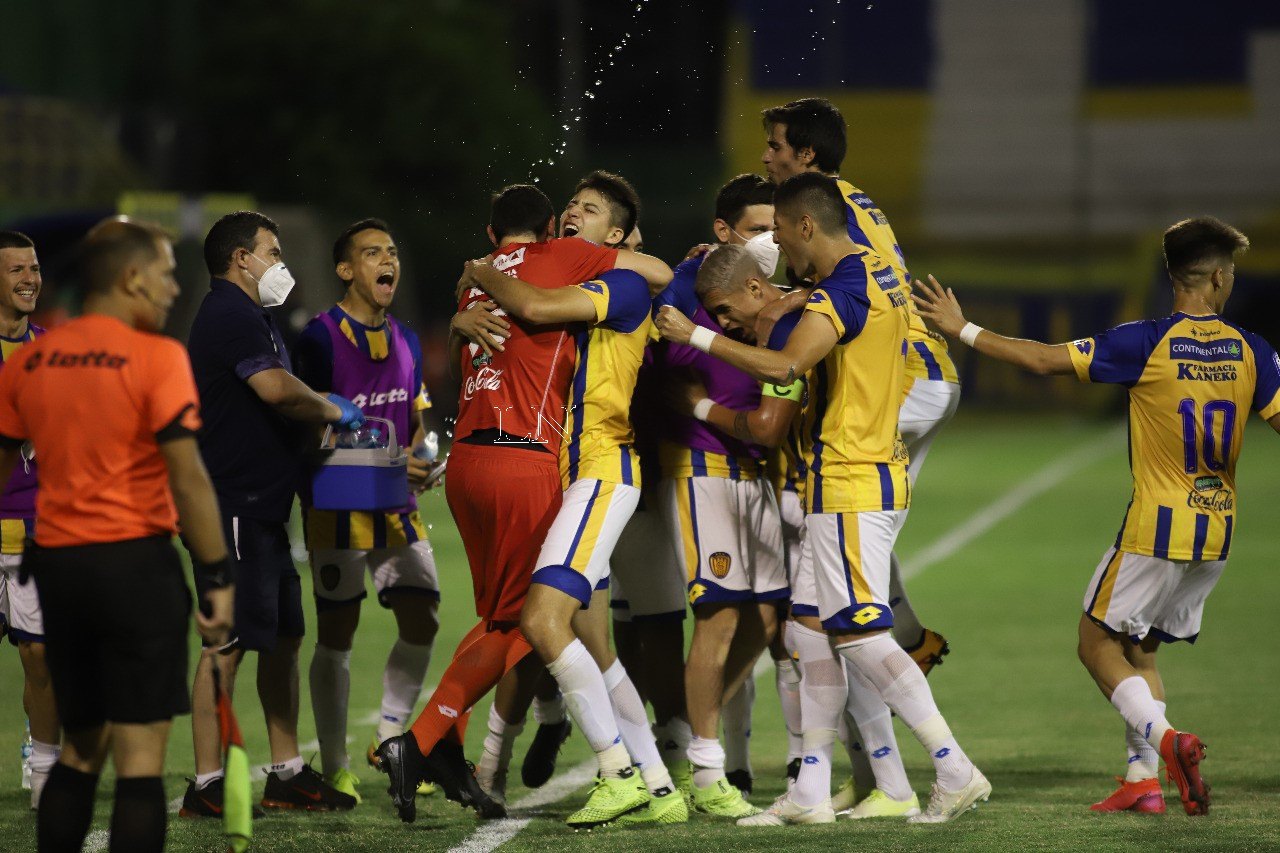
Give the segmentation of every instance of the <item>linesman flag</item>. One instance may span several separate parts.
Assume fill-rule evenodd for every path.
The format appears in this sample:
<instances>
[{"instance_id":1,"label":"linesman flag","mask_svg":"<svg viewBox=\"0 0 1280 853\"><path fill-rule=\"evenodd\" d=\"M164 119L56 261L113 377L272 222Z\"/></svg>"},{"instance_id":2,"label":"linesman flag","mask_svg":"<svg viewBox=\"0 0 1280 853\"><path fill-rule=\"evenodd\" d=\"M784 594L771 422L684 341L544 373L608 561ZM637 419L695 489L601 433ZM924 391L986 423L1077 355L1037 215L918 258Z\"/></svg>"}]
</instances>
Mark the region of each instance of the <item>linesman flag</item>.
<instances>
[{"instance_id":1,"label":"linesman flag","mask_svg":"<svg viewBox=\"0 0 1280 853\"><path fill-rule=\"evenodd\" d=\"M224 782L223 829L230 853L244 853L248 850L252 836L252 810L250 765L230 698L222 689L220 669L215 658L213 669L213 678L222 749L224 754Z\"/></svg>"}]
</instances>

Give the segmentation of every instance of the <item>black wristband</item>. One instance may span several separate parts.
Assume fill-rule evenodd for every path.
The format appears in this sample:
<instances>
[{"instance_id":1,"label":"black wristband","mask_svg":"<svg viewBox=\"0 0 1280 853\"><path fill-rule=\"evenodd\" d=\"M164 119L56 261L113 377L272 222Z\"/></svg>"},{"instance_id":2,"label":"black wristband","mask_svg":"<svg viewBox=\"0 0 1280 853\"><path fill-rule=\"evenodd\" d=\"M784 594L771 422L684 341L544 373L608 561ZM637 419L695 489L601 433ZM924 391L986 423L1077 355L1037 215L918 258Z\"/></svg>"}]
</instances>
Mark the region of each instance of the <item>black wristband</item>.
<instances>
[{"instance_id":1,"label":"black wristband","mask_svg":"<svg viewBox=\"0 0 1280 853\"><path fill-rule=\"evenodd\" d=\"M203 563L193 560L193 571L200 587L204 589L222 589L234 583L235 575L235 568L229 556L225 556L220 560L210 563Z\"/></svg>"}]
</instances>

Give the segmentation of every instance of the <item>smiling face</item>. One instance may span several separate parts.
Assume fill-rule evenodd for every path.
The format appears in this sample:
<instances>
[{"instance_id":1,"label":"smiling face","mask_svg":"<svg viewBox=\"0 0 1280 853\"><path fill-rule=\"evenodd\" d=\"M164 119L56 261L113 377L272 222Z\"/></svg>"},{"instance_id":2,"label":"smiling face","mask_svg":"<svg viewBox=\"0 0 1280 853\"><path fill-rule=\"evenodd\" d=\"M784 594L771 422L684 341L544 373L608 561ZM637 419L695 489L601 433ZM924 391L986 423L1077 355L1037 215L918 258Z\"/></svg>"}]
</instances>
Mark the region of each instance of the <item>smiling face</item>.
<instances>
[{"instance_id":1,"label":"smiling face","mask_svg":"<svg viewBox=\"0 0 1280 853\"><path fill-rule=\"evenodd\" d=\"M621 229L612 223L611 207L607 198L596 189L585 188L578 191L567 204L560 218L560 237L580 237L599 244L618 245L627 235L623 234Z\"/></svg>"},{"instance_id":2,"label":"smiling face","mask_svg":"<svg viewBox=\"0 0 1280 853\"><path fill-rule=\"evenodd\" d=\"M386 311L392 303L400 278L401 266L397 247L391 235L378 229L365 229L352 237L347 259L336 266L337 275L348 285L348 295L366 304L373 311Z\"/></svg>"},{"instance_id":3,"label":"smiling face","mask_svg":"<svg viewBox=\"0 0 1280 853\"><path fill-rule=\"evenodd\" d=\"M42 285L41 272L34 247L0 249L0 314L15 319L34 313Z\"/></svg>"}]
</instances>

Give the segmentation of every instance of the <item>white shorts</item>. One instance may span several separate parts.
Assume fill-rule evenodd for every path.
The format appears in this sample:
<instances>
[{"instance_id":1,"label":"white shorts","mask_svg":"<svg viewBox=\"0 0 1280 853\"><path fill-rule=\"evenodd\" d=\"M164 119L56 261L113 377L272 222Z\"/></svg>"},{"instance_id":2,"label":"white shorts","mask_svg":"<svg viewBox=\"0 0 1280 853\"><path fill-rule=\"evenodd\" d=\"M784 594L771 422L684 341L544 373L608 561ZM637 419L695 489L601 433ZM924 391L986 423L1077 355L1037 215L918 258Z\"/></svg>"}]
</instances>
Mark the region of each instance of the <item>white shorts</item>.
<instances>
[{"instance_id":1,"label":"white shorts","mask_svg":"<svg viewBox=\"0 0 1280 853\"><path fill-rule=\"evenodd\" d=\"M431 545L425 538L406 546L368 550L346 549L317 549L310 553L314 592L318 609L322 610L364 599L366 595L364 580L366 572L370 574L380 605L390 607L389 595L403 593L419 594L439 599L439 583Z\"/></svg>"},{"instance_id":2,"label":"white shorts","mask_svg":"<svg viewBox=\"0 0 1280 853\"><path fill-rule=\"evenodd\" d=\"M938 380L916 379L903 402L900 410L898 428L909 453L908 474L913 487L927 455L931 444L957 410L960 401L961 391L959 384Z\"/></svg>"},{"instance_id":3,"label":"white shorts","mask_svg":"<svg viewBox=\"0 0 1280 853\"><path fill-rule=\"evenodd\" d=\"M19 584L19 571L23 555L3 554L0 558L0 637L7 632L13 644L22 641L44 642L43 621L34 579L28 578L25 584Z\"/></svg>"},{"instance_id":4,"label":"white shorts","mask_svg":"<svg viewBox=\"0 0 1280 853\"><path fill-rule=\"evenodd\" d=\"M614 618L620 621L682 621L686 614L685 575L675 543L662 513L655 508L635 511L626 525L615 547L610 563L612 574L612 606Z\"/></svg>"},{"instance_id":5,"label":"white shorts","mask_svg":"<svg viewBox=\"0 0 1280 853\"><path fill-rule=\"evenodd\" d=\"M806 518L805 548L811 565L818 615L827 630L860 631L892 628L893 616L889 603L891 553L899 531L906 518L907 510L809 514Z\"/></svg>"},{"instance_id":6,"label":"white shorts","mask_svg":"<svg viewBox=\"0 0 1280 853\"><path fill-rule=\"evenodd\" d=\"M593 590L606 588L611 557L623 531L639 503L640 490L633 486L592 479L581 479L572 483L564 493L560 509L548 532L537 561L533 582L551 586L579 600L584 607L589 606Z\"/></svg>"},{"instance_id":7,"label":"white shorts","mask_svg":"<svg viewBox=\"0 0 1280 853\"><path fill-rule=\"evenodd\" d=\"M779 497L779 506L781 522L784 564L789 582L793 589L793 601L796 572L800 561L805 528L805 514L802 501L795 491L783 490Z\"/></svg>"},{"instance_id":8,"label":"white shorts","mask_svg":"<svg viewBox=\"0 0 1280 853\"><path fill-rule=\"evenodd\" d=\"M780 515L772 484L767 479L737 480L715 477L693 477L664 481L659 489L661 510L675 534L686 574L689 603L694 606L723 602L784 601L790 596L782 554L782 539Z\"/></svg>"},{"instance_id":9,"label":"white shorts","mask_svg":"<svg viewBox=\"0 0 1280 853\"><path fill-rule=\"evenodd\" d=\"M1115 632L1127 635L1136 643L1151 633L1163 642L1187 641L1194 642L1200 630L1204 604L1225 567L1226 560L1192 561L1174 561L1120 551L1112 547L1105 554L1085 591L1083 609L1090 618Z\"/></svg>"}]
</instances>

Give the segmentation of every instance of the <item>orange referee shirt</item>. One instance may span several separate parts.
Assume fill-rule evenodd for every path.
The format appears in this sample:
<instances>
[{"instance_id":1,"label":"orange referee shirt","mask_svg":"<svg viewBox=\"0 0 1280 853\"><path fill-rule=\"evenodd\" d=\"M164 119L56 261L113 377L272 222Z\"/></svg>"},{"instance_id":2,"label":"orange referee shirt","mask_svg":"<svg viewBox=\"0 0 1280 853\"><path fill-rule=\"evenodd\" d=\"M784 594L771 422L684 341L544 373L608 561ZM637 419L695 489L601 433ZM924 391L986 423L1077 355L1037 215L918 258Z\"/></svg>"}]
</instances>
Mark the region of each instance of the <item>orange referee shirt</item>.
<instances>
[{"instance_id":1,"label":"orange referee shirt","mask_svg":"<svg viewBox=\"0 0 1280 853\"><path fill-rule=\"evenodd\" d=\"M36 508L36 542L43 547L61 547L128 540L177 531L177 514L168 484L168 469L158 447L161 441L194 433L200 428L198 398L187 353L179 342L164 336L142 332L106 315L88 315L71 321L43 335L11 356L0 376L0 436L15 441L31 440L40 466L40 487Z\"/></svg>"}]
</instances>

